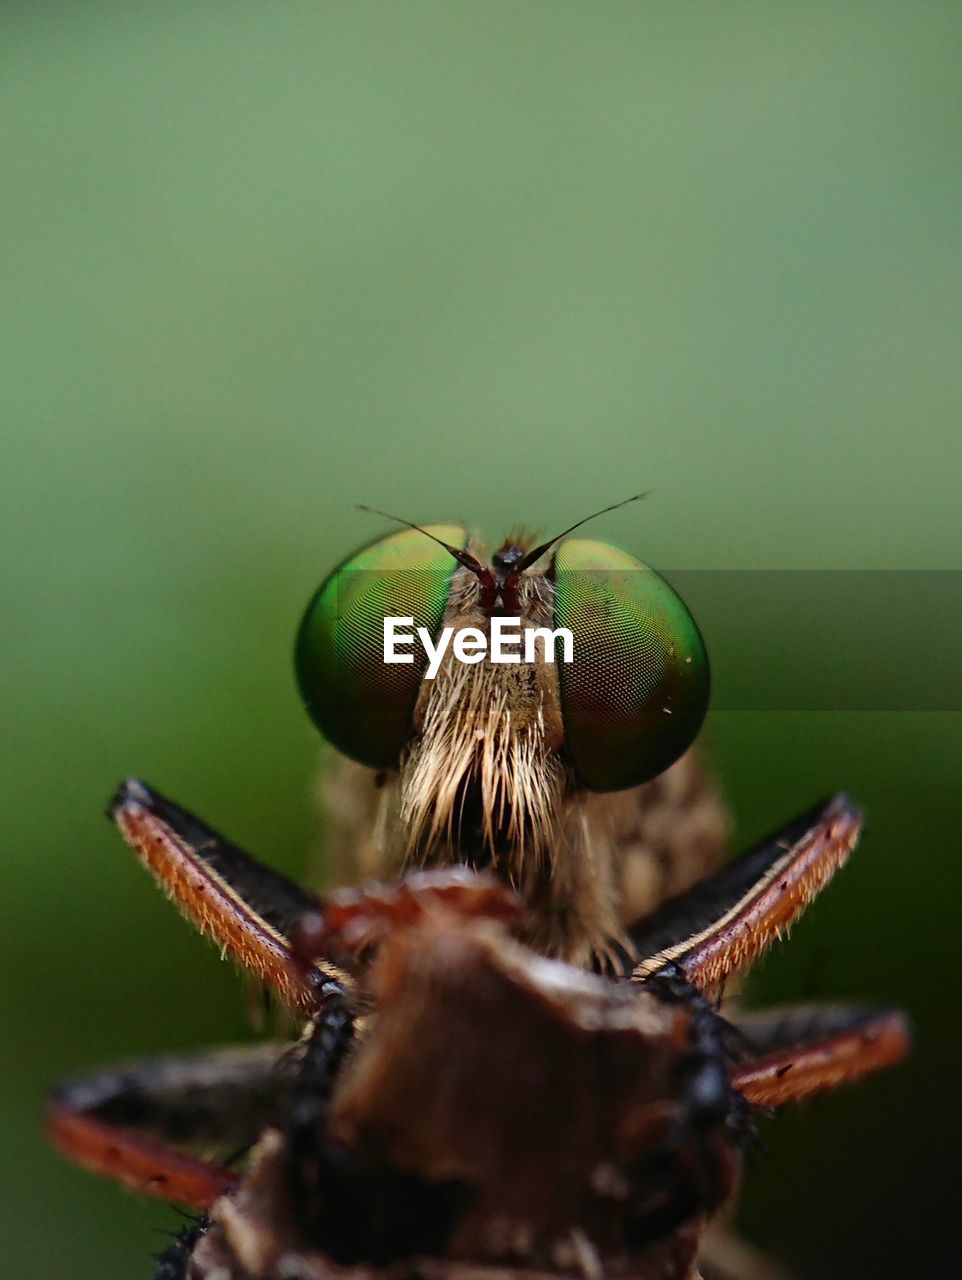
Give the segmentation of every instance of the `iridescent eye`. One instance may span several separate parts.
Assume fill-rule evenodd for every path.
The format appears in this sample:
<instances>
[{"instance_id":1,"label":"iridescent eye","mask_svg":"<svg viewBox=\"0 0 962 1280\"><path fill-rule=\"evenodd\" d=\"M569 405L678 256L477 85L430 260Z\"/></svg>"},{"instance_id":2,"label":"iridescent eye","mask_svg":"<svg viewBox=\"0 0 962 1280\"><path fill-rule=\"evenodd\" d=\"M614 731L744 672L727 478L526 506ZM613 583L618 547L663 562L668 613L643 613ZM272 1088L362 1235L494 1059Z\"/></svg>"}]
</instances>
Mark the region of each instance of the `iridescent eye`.
<instances>
[{"instance_id":1,"label":"iridescent eye","mask_svg":"<svg viewBox=\"0 0 962 1280\"><path fill-rule=\"evenodd\" d=\"M384 767L395 762L411 731L412 716L427 662L422 646L412 647L413 664L387 664L384 660L384 617L413 617L415 627L425 627L435 637L442 624L451 578L458 566L452 554L417 530L404 530L369 545L344 562L322 584L305 612L296 641L295 658L298 686L309 713L325 737L344 754L373 767ZM427 526L427 532L455 547L464 548L467 532L458 526Z\"/></svg>"},{"instance_id":2,"label":"iridescent eye","mask_svg":"<svg viewBox=\"0 0 962 1280\"><path fill-rule=\"evenodd\" d=\"M707 656L699 630L681 599L658 573L623 551L602 542L571 537L558 545L550 571L556 585L555 622L573 632L573 662L558 664L566 748L580 780L593 791L624 789L654 777L675 761L694 740L707 708L710 682Z\"/></svg>"}]
</instances>

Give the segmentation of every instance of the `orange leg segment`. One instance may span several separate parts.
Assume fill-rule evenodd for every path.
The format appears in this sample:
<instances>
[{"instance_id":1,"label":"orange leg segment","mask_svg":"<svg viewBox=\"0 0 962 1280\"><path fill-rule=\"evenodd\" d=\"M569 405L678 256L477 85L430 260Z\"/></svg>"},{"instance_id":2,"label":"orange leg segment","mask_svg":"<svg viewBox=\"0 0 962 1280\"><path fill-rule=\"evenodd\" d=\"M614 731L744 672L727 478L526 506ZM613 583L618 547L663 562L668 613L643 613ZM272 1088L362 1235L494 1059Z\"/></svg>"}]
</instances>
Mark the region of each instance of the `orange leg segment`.
<instances>
[{"instance_id":1,"label":"orange leg segment","mask_svg":"<svg viewBox=\"0 0 962 1280\"><path fill-rule=\"evenodd\" d=\"M768 1053L735 1069L731 1083L750 1103L765 1106L776 1106L800 1100L897 1064L907 1055L910 1047L909 1030L904 1016L896 1012L883 1011L852 1015L847 1025L839 1025Z\"/></svg>"},{"instance_id":2,"label":"orange leg segment","mask_svg":"<svg viewBox=\"0 0 962 1280\"><path fill-rule=\"evenodd\" d=\"M292 959L288 938L257 900L257 890L265 897L287 895L291 917L311 909L317 900L268 870L142 784L132 780L123 785L109 810L124 838L165 891L195 925L252 974L279 994L288 1006L308 1015L316 1008L317 982L325 978L344 979L332 966L318 965L309 970Z\"/></svg>"},{"instance_id":3,"label":"orange leg segment","mask_svg":"<svg viewBox=\"0 0 962 1280\"><path fill-rule=\"evenodd\" d=\"M47 1115L47 1134L52 1143L65 1155L90 1171L110 1177L132 1189L198 1210L208 1210L214 1202L237 1185L238 1175L218 1165L195 1158L89 1115L78 1113L54 1104Z\"/></svg>"},{"instance_id":4,"label":"orange leg segment","mask_svg":"<svg viewBox=\"0 0 962 1280\"><path fill-rule=\"evenodd\" d=\"M667 967L676 966L692 984L704 991L751 965L791 926L846 860L856 845L861 827L861 816L845 795L838 795L792 828L724 867L715 877L668 904L636 935L634 943L644 957L633 971L632 978L641 982Z\"/></svg>"}]
</instances>

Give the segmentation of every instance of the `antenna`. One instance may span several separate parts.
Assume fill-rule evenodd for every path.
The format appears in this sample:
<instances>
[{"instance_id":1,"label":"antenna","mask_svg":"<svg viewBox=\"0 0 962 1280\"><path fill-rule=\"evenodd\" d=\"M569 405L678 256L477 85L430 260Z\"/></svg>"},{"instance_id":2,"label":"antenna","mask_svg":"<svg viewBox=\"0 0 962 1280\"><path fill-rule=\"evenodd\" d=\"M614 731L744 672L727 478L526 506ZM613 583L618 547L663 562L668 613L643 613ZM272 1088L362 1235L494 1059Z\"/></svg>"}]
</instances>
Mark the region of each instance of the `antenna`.
<instances>
[{"instance_id":1,"label":"antenna","mask_svg":"<svg viewBox=\"0 0 962 1280\"><path fill-rule=\"evenodd\" d=\"M405 519L364 504L356 504L356 509L386 518L421 533L445 549L463 566L482 578L489 572L477 559L461 548L457 548L445 542L418 525Z\"/></svg>"},{"instance_id":2,"label":"antenna","mask_svg":"<svg viewBox=\"0 0 962 1280\"><path fill-rule=\"evenodd\" d=\"M635 495L597 511L582 519L552 538L529 551L516 565L512 567L511 576L518 574L531 567L556 542L583 525L599 516L649 496L650 490Z\"/></svg>"}]
</instances>

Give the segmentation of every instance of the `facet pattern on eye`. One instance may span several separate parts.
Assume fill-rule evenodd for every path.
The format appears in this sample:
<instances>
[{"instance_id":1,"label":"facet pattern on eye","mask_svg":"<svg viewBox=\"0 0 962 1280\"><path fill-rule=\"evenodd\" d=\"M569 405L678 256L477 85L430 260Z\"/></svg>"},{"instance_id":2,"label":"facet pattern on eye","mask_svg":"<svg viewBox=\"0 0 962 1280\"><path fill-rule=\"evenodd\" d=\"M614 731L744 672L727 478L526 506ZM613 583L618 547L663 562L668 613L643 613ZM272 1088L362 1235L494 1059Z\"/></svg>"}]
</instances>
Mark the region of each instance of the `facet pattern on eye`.
<instances>
[{"instance_id":1,"label":"facet pattern on eye","mask_svg":"<svg viewBox=\"0 0 962 1280\"><path fill-rule=\"evenodd\" d=\"M328 741L351 758L377 768L394 763L410 731L411 718L425 666L423 654L413 649L411 664L384 663L384 617L405 615L432 632L441 626L456 561L445 549L414 530L405 530L382 539L356 553L326 579L307 608L297 639L296 664L299 686L308 711ZM428 526L436 536L456 546L463 546L466 532L458 526Z\"/></svg>"},{"instance_id":2,"label":"facet pattern on eye","mask_svg":"<svg viewBox=\"0 0 962 1280\"><path fill-rule=\"evenodd\" d=\"M683 602L663 578L636 558L606 543L573 537L560 543L551 568L556 590L555 620L575 633L574 662L559 667L566 742L575 769L585 786L600 791L628 788L657 775L679 757L696 736L707 707L709 687L708 659L698 628Z\"/></svg>"}]
</instances>

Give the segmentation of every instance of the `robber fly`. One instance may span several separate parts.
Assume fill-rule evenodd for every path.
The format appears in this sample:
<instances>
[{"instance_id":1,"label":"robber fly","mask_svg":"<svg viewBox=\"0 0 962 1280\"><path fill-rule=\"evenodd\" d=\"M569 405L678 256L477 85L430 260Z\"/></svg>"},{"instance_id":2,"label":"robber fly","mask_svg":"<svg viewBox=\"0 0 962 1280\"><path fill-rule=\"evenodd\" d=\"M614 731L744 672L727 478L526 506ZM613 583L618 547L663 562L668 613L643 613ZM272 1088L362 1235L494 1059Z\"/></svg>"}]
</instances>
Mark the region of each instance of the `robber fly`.
<instances>
[{"instance_id":1,"label":"robber fly","mask_svg":"<svg viewBox=\"0 0 962 1280\"><path fill-rule=\"evenodd\" d=\"M670 842L655 857L645 818L673 812L656 789L695 737L708 696L705 648L687 609L657 574L605 544L568 536L532 546L518 535L483 562L479 547L454 526L408 527L359 552L325 581L308 608L297 641L298 680L309 709L331 743L368 772L344 777L345 794L363 792L356 838L377 858L382 880L318 896L270 870L142 782L125 782L109 807L123 837L181 910L304 1023L297 1040L141 1063L65 1086L52 1097L49 1133L79 1163L203 1214L161 1258L157 1280L306 1280L389 1271L393 1277L630 1276L643 1280L692 1280L711 1266L707 1221L730 1197L752 1129L752 1107L793 1101L899 1061L908 1045L899 1014L835 1007L723 1019L713 998L726 981L747 969L802 912L855 847L861 818L846 797L834 797L712 875L647 878L648 907L633 916L630 862L671 861ZM510 614L526 625L569 625L581 643L570 666L441 666L433 683L413 662L388 671L377 662L381 619L389 614L459 627ZM684 773L675 801L682 832L686 804L699 790Z\"/></svg>"},{"instance_id":2,"label":"robber fly","mask_svg":"<svg viewBox=\"0 0 962 1280\"><path fill-rule=\"evenodd\" d=\"M325 579L304 615L295 648L298 681L307 710L343 760L324 774L326 862L346 876L397 876L412 868L462 864L490 870L517 889L529 907L528 941L537 951L587 966L625 942L624 927L715 865L727 826L714 788L691 756L667 773L694 740L709 702L709 664L702 637L687 607L662 576L629 554L602 541L572 536L585 519L547 542L509 536L487 561L480 542L460 526L410 526L364 547ZM541 648L534 662L466 664L449 648L434 679L425 679L425 657L400 666L383 662L382 619L397 614L430 631L488 631L495 616L518 617L522 631L570 629L574 659L557 662Z\"/></svg>"}]
</instances>

